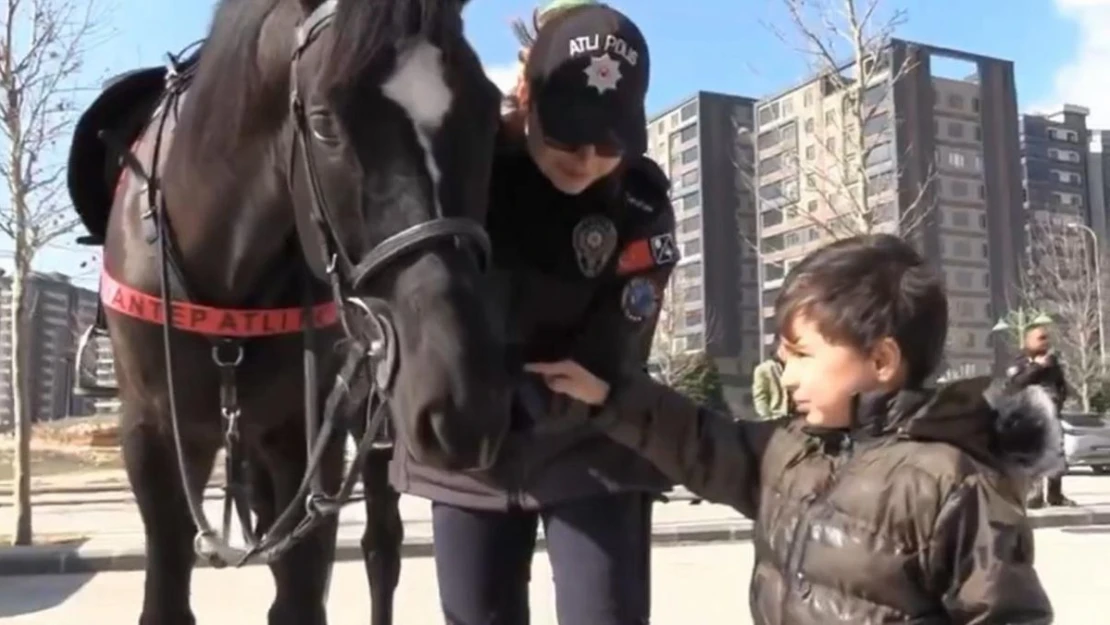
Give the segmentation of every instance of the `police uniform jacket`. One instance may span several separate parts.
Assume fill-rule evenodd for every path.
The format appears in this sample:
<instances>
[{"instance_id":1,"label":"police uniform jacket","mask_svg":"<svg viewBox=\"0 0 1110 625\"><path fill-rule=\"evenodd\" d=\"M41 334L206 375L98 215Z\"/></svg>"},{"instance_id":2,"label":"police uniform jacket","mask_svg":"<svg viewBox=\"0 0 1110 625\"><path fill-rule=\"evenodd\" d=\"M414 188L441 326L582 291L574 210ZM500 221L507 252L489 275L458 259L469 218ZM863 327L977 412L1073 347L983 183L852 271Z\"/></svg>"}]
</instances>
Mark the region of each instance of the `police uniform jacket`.
<instances>
[{"instance_id":1,"label":"police uniform jacket","mask_svg":"<svg viewBox=\"0 0 1110 625\"><path fill-rule=\"evenodd\" d=\"M628 371L645 370L663 292L679 256L674 233L675 223L666 176L654 161L639 156L579 196L563 195L540 173L522 146L503 146L494 164L487 228L492 239L494 276L507 318L510 353L523 362L573 358L603 378L613 378ZM584 421L588 407L563 395L551 394L537 378L526 380L514 400L512 427L494 467L481 473L452 473L418 463L399 440L390 469L391 482L399 491L458 506L481 509L534 508L580 498L620 492L661 492L671 486L654 467L624 446L610 440Z\"/></svg>"}]
</instances>

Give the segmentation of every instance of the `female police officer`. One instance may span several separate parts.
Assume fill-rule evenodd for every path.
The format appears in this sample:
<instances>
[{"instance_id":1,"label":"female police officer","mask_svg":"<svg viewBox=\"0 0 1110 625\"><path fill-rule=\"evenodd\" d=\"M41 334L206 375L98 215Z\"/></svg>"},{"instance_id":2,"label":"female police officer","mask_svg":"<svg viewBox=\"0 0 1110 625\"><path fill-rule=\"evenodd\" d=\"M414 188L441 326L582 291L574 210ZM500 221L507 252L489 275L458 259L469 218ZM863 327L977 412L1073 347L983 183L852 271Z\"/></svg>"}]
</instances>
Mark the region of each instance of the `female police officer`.
<instances>
[{"instance_id":1,"label":"female police officer","mask_svg":"<svg viewBox=\"0 0 1110 625\"><path fill-rule=\"evenodd\" d=\"M488 227L493 243L495 274L504 281L511 348L527 361L578 360L603 378L623 369L645 367L662 294L677 258L667 176L646 156L645 98L649 75L649 50L638 28L623 14L603 4L564 1L535 19L538 32L525 43L523 75L505 122L502 146L495 161ZM538 383L523 390L501 456L493 468L480 474L447 472L420 465L400 446L391 465L391 480L399 491L431 499L438 585L447 622L453 625L524 625L529 622L528 583L538 524L542 520L554 576L558 621L563 625L631 625L649 622L650 510L655 497L669 486L659 474L639 457L590 430L588 426L555 428L550 414L586 410L585 405L546 393Z\"/></svg>"}]
</instances>

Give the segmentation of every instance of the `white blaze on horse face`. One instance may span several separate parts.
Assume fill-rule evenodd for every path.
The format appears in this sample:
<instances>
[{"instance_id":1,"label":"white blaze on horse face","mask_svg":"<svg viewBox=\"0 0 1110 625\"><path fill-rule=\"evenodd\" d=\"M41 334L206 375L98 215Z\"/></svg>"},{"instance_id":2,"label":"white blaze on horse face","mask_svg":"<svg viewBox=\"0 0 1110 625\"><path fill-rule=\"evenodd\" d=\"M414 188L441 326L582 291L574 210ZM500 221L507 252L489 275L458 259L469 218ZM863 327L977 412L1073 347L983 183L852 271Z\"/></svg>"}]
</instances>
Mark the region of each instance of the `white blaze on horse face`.
<instances>
[{"instance_id":1,"label":"white blaze on horse face","mask_svg":"<svg viewBox=\"0 0 1110 625\"><path fill-rule=\"evenodd\" d=\"M438 48L424 40L418 40L399 54L395 71L382 86L383 93L403 108L415 124L431 134L438 130L452 103L452 93L445 80L442 53Z\"/></svg>"},{"instance_id":2,"label":"white blaze on horse face","mask_svg":"<svg viewBox=\"0 0 1110 625\"><path fill-rule=\"evenodd\" d=\"M452 104L453 95L445 80L445 70L442 60L442 51L425 40L419 40L399 53L395 71L381 87L384 95L399 105L412 120L417 140L425 155L425 164L433 186L433 196L437 216L443 216L438 193L438 186L441 175L435 159L431 137L439 130Z\"/></svg>"}]
</instances>

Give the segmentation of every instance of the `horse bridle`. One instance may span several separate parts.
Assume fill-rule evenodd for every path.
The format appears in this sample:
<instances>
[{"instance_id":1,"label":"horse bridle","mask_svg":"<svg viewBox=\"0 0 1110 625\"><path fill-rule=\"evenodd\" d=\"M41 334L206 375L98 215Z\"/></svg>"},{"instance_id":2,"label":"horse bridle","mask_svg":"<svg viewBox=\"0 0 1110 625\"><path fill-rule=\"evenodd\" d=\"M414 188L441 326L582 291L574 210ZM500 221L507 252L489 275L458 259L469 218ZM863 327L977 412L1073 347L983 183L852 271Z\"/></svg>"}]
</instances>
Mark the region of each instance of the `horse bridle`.
<instances>
[{"instance_id":1,"label":"horse bridle","mask_svg":"<svg viewBox=\"0 0 1110 625\"><path fill-rule=\"evenodd\" d=\"M213 345L213 360L221 372L221 412L224 417L227 475L222 534L215 531L189 488L169 369L170 409L173 432L179 447L178 460L191 516L198 529L193 549L213 566L242 565L259 560L268 562L276 559L350 500L362 460L376 440L388 415L387 406L397 368L397 338L387 303L378 298L355 295L358 289L390 263L407 254L447 240L471 245L482 271L488 267L492 246L483 225L473 219L443 216L438 208L433 218L388 237L357 262L352 260L334 223L313 154L311 130L299 87L298 61L335 17L338 0L326 0L300 23L290 69L290 112L293 124L289 188L293 195L297 149L310 192L307 212L294 201L298 234L306 260L314 250L325 260L322 277L328 282L346 340L346 358L325 403L322 420L317 402L317 332L311 312L313 303L306 275L303 308L305 342L304 359L305 414L308 454L305 472L296 494L261 538L253 532L245 485L241 483L240 444L237 427L240 410L236 394L235 370L243 359L243 344L225 341ZM320 466L341 414L354 417L352 407L360 397L366 399L365 430L338 491L330 494L324 486ZM173 269L180 284L184 282L175 257L167 218L157 220L162 251L163 300L168 301L168 269ZM246 549L233 546L228 541L233 506L242 528ZM170 349L168 323L163 325L168 367ZM168 102L163 109L163 126L170 107ZM316 250L309 249L314 239Z\"/></svg>"}]
</instances>

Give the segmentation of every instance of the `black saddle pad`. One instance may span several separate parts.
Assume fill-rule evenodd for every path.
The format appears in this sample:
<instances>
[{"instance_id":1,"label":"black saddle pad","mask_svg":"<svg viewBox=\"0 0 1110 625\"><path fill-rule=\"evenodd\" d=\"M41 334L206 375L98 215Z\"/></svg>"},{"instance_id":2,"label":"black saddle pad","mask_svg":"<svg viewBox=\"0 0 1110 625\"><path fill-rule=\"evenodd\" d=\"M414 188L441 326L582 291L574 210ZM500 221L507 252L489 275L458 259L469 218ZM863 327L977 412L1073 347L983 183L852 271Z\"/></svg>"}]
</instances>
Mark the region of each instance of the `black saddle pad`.
<instances>
[{"instance_id":1,"label":"black saddle pad","mask_svg":"<svg viewBox=\"0 0 1110 625\"><path fill-rule=\"evenodd\" d=\"M164 93L168 67L151 67L126 72L109 79L101 93L83 113L76 124L68 158L67 177L68 190L75 209L89 236L79 238L77 242L88 245L103 245L115 190L123 166L118 154L114 153L100 137L101 131L106 131L125 146L131 146L144 130ZM192 69L199 57L199 50L180 65L182 69Z\"/></svg>"}]
</instances>

